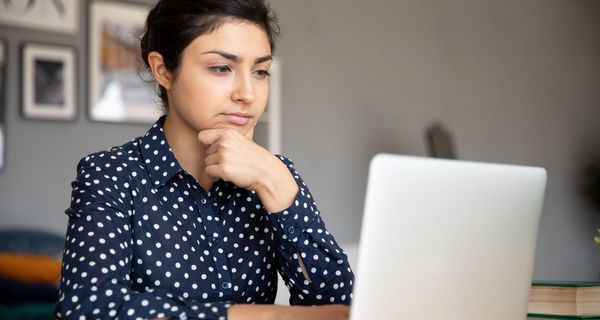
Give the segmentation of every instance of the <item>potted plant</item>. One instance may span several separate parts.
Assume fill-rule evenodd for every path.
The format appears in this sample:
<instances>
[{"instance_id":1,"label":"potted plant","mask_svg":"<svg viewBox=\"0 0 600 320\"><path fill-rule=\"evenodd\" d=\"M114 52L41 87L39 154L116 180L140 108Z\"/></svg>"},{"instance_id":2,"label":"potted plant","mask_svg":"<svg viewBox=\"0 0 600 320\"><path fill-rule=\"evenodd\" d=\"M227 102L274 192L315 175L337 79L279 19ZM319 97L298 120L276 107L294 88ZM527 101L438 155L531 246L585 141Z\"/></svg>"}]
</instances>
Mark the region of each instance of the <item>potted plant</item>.
<instances>
[{"instance_id":1,"label":"potted plant","mask_svg":"<svg viewBox=\"0 0 600 320\"><path fill-rule=\"evenodd\" d=\"M585 198L594 206L600 210L600 162L591 164L587 167L584 173L584 181L582 185L582 192ZM600 246L600 236L595 236L594 240L597 245ZM597 230L600 235L600 229L597 229Z\"/></svg>"}]
</instances>

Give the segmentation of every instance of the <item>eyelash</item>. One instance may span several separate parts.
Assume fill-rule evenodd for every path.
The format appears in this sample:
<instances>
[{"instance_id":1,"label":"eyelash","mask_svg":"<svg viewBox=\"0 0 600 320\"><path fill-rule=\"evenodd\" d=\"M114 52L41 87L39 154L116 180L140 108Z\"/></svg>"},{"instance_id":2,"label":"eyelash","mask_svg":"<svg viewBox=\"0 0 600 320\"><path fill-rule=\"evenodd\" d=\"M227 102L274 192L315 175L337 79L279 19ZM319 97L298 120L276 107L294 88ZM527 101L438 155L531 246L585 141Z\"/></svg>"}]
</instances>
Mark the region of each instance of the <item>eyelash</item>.
<instances>
[{"instance_id":1,"label":"eyelash","mask_svg":"<svg viewBox=\"0 0 600 320\"><path fill-rule=\"evenodd\" d=\"M228 72L232 72L230 66L226 65L219 65L221 66L217 66L209 67L209 70L219 75L222 75ZM255 70L259 78L267 78L271 75L269 71L265 69Z\"/></svg>"},{"instance_id":2,"label":"eyelash","mask_svg":"<svg viewBox=\"0 0 600 320\"><path fill-rule=\"evenodd\" d=\"M223 74L231 71L231 68L227 65L219 65L221 66L217 66L211 67L208 69L215 73L219 74Z\"/></svg>"},{"instance_id":3,"label":"eyelash","mask_svg":"<svg viewBox=\"0 0 600 320\"><path fill-rule=\"evenodd\" d=\"M256 71L258 75L258 76L262 78L266 78L270 77L271 74L270 73L268 70L258 70Z\"/></svg>"}]
</instances>

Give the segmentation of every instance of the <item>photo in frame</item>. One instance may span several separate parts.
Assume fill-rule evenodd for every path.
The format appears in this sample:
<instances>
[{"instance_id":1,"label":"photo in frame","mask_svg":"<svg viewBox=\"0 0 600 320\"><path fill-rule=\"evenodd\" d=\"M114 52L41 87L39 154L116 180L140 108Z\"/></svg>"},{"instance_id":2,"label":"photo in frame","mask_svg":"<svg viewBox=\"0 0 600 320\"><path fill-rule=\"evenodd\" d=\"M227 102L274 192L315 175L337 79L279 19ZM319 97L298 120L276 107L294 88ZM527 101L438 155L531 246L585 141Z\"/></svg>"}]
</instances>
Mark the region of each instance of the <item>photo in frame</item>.
<instances>
[{"instance_id":1,"label":"photo in frame","mask_svg":"<svg viewBox=\"0 0 600 320\"><path fill-rule=\"evenodd\" d=\"M270 70L269 83L269 95L267 104L264 111L255 128L255 141L275 154L282 154L281 129L282 89L281 60L277 57L273 57L273 59Z\"/></svg>"},{"instance_id":2,"label":"photo in frame","mask_svg":"<svg viewBox=\"0 0 600 320\"><path fill-rule=\"evenodd\" d=\"M74 48L66 46L34 43L25 43L22 48L21 56L22 70L22 98L22 113L25 118L31 119L54 120L74 120L76 116L76 78L76 53Z\"/></svg>"},{"instance_id":3,"label":"photo in frame","mask_svg":"<svg viewBox=\"0 0 600 320\"><path fill-rule=\"evenodd\" d=\"M79 29L79 6L80 0L2 0L0 3L0 24L23 28L35 29L45 31L73 34L77 33Z\"/></svg>"},{"instance_id":4,"label":"photo in frame","mask_svg":"<svg viewBox=\"0 0 600 320\"><path fill-rule=\"evenodd\" d=\"M5 165L5 146L6 138L5 115L5 106L6 102L5 98L6 84L6 76L7 54L6 41L0 38L0 171L2 171Z\"/></svg>"},{"instance_id":5,"label":"photo in frame","mask_svg":"<svg viewBox=\"0 0 600 320\"><path fill-rule=\"evenodd\" d=\"M162 114L158 104L151 73L144 68L140 55L139 38L143 30L146 16L150 8L143 5L119 2L103 1L90 2L89 10L90 14L88 58L89 74L88 115L92 121L126 123L152 124Z\"/></svg>"}]
</instances>

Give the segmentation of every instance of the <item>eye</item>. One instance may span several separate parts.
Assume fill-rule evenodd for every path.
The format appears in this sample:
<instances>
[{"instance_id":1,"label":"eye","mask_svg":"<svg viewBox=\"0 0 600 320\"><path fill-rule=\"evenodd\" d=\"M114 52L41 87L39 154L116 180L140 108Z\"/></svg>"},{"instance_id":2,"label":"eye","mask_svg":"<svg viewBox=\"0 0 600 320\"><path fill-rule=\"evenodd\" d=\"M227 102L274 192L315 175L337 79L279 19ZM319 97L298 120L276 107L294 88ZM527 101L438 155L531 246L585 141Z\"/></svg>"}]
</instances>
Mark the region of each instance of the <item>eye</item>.
<instances>
[{"instance_id":1,"label":"eye","mask_svg":"<svg viewBox=\"0 0 600 320\"><path fill-rule=\"evenodd\" d=\"M260 69L255 71L256 78L261 79L269 78L270 74L269 70L264 69Z\"/></svg>"},{"instance_id":2,"label":"eye","mask_svg":"<svg viewBox=\"0 0 600 320\"><path fill-rule=\"evenodd\" d=\"M217 74L223 74L231 71L231 68L227 65L220 65L218 66L214 66L209 68L209 70Z\"/></svg>"}]
</instances>

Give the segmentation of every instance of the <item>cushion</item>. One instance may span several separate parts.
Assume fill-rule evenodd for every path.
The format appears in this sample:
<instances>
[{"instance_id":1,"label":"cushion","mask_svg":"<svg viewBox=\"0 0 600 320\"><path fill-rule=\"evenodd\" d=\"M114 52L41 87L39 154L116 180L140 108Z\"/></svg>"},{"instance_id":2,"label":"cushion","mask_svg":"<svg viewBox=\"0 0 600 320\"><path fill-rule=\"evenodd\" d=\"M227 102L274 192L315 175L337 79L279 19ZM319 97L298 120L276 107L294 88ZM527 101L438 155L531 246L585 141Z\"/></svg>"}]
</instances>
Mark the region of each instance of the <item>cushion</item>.
<instances>
[{"instance_id":1,"label":"cushion","mask_svg":"<svg viewBox=\"0 0 600 320\"><path fill-rule=\"evenodd\" d=\"M10 279L32 283L38 283L57 284L60 278L61 263L58 259L46 256L33 254L26 254L10 252L0 252L0 277Z\"/></svg>"},{"instance_id":2,"label":"cushion","mask_svg":"<svg viewBox=\"0 0 600 320\"><path fill-rule=\"evenodd\" d=\"M39 254L54 257L60 257L64 247L64 236L59 236L59 235L44 231L27 229L7 229L3 230L0 230L0 251Z\"/></svg>"}]
</instances>

